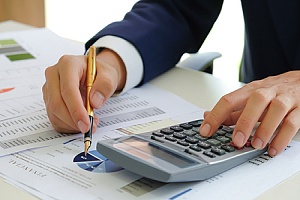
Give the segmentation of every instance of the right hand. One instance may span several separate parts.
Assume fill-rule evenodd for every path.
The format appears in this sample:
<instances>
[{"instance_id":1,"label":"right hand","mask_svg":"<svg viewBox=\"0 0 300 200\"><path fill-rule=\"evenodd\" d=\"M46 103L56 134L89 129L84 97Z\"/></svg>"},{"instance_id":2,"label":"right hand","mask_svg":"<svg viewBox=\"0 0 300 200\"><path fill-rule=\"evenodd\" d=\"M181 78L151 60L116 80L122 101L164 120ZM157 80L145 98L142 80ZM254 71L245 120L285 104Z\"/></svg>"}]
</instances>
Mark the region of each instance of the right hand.
<instances>
[{"instance_id":1,"label":"right hand","mask_svg":"<svg viewBox=\"0 0 300 200\"><path fill-rule=\"evenodd\" d=\"M85 106L86 86L86 82L87 56L81 56L65 55L60 58L57 64L46 69L45 73L46 81L42 88L43 92L43 96L48 116L55 130L59 132L68 133L76 133L80 132L84 133L88 131L90 124L87 112ZM119 91L123 89L126 81L126 70L123 62L119 56L114 52L108 49L104 49L101 53L97 55L96 64L97 68L97 72L93 86L91 89L90 100L92 107L96 109L100 108L114 92ZM95 116L94 121L93 132L95 132L99 120L97 116Z\"/></svg>"}]
</instances>

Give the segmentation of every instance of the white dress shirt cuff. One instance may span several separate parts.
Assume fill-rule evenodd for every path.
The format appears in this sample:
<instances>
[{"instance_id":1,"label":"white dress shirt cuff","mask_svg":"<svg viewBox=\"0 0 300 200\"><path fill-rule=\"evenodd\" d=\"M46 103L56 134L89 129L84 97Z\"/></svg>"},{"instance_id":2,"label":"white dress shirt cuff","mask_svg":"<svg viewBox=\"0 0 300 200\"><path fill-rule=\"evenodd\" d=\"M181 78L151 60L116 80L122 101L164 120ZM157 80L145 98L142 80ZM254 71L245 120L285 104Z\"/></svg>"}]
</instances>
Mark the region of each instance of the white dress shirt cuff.
<instances>
[{"instance_id":1,"label":"white dress shirt cuff","mask_svg":"<svg viewBox=\"0 0 300 200\"><path fill-rule=\"evenodd\" d=\"M143 63L140 55L136 48L130 43L124 39L115 36L111 36L110 35L99 38L93 45L98 48L108 48L117 53L123 61L125 65L127 77L126 78L126 83L123 89L120 93L123 93L134 87L138 85L142 79L143 75Z\"/></svg>"}]
</instances>

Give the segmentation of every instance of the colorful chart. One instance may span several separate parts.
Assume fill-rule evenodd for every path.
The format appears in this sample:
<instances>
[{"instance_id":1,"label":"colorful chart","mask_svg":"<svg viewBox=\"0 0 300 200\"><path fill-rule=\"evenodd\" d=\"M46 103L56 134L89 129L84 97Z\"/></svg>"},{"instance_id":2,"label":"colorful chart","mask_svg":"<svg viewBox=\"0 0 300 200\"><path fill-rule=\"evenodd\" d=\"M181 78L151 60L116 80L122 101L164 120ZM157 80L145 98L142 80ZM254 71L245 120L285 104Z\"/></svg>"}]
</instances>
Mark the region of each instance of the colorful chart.
<instances>
[{"instance_id":1,"label":"colorful chart","mask_svg":"<svg viewBox=\"0 0 300 200\"><path fill-rule=\"evenodd\" d=\"M6 39L4 40L0 40L0 54L2 54L6 56L11 62L16 61L31 59L32 59L36 58L31 54L28 52L13 39Z\"/></svg>"},{"instance_id":2,"label":"colorful chart","mask_svg":"<svg viewBox=\"0 0 300 200\"><path fill-rule=\"evenodd\" d=\"M122 170L123 170L123 168L117 165L100 154L98 151L94 150L89 152L88 153L86 157L83 152L74 157L73 162L75 163L81 168L87 171L99 173L107 173L116 172Z\"/></svg>"}]
</instances>

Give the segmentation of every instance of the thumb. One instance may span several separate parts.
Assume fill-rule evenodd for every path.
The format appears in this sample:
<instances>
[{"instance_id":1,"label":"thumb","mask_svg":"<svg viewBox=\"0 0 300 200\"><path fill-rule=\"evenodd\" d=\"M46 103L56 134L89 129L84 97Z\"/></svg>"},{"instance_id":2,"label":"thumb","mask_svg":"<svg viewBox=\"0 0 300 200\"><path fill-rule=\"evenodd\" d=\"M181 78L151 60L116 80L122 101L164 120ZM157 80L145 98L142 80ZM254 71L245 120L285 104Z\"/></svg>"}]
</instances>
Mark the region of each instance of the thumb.
<instances>
[{"instance_id":1,"label":"thumb","mask_svg":"<svg viewBox=\"0 0 300 200\"><path fill-rule=\"evenodd\" d=\"M111 66L106 63L99 63L98 61L97 66L97 73L92 87L90 93L90 100L92 107L97 109L98 108L102 107L103 105L107 100L107 99L111 97L115 91L117 87L118 82L118 78L116 70Z\"/></svg>"}]
</instances>

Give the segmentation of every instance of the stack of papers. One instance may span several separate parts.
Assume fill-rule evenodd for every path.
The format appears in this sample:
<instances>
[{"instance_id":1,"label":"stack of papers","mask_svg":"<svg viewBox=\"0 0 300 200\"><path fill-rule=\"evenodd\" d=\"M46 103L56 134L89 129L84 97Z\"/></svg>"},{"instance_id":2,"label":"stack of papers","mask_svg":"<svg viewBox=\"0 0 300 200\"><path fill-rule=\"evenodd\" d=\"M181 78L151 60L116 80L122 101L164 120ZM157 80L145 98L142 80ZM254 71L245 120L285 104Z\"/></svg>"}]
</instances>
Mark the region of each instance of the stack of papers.
<instances>
[{"instance_id":1,"label":"stack of papers","mask_svg":"<svg viewBox=\"0 0 300 200\"><path fill-rule=\"evenodd\" d=\"M147 84L139 88L135 88L121 96L112 97L101 109L95 111L100 120L97 131L94 135L92 144L86 160L82 158L83 144L83 134L63 134L55 131L48 119L42 97L41 88L44 82L44 68L55 64L62 55L67 54L82 55L84 51L82 44L63 39L47 29L34 29L30 30L0 34L0 174L6 181L17 186L42 199L196 199L200 198L221 199L253 199L264 191L297 172L300 160L299 152L300 146L298 142L292 142L285 152L274 158L263 155L244 164L203 182L165 184L144 178L132 173L113 163L96 151L96 143L100 140L128 134L136 134L181 122L188 121L203 117L203 110L168 92Z\"/></svg>"}]
</instances>

